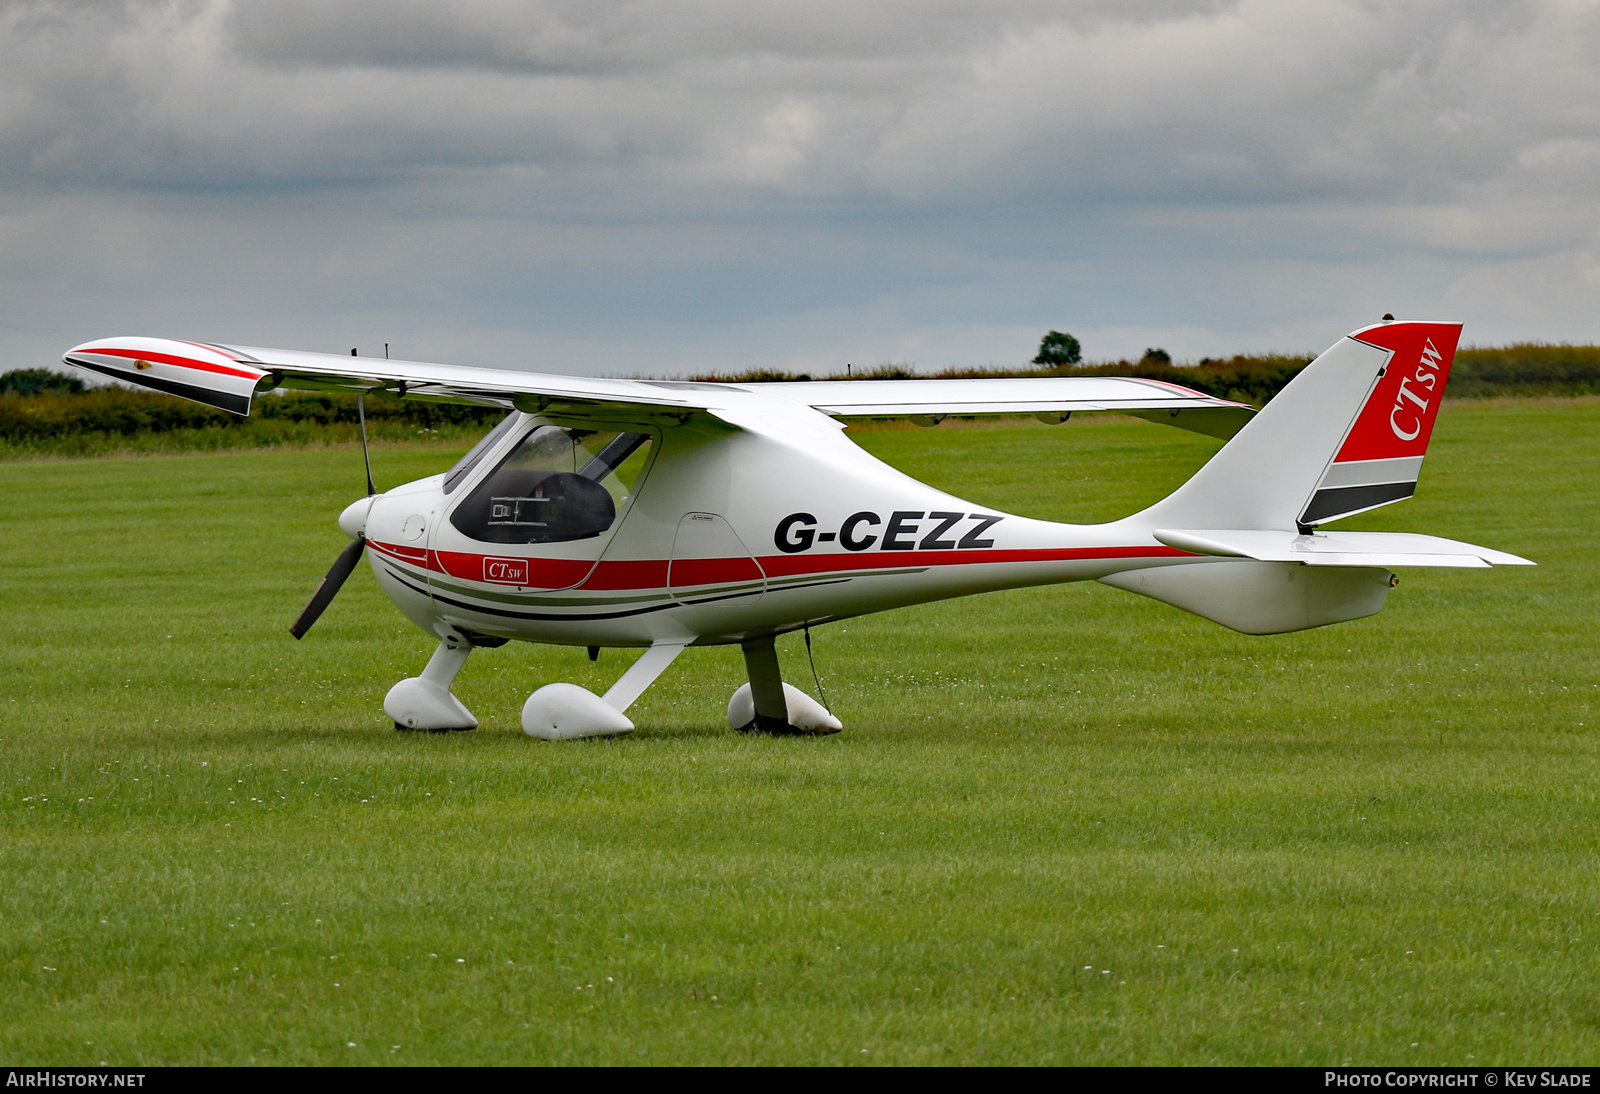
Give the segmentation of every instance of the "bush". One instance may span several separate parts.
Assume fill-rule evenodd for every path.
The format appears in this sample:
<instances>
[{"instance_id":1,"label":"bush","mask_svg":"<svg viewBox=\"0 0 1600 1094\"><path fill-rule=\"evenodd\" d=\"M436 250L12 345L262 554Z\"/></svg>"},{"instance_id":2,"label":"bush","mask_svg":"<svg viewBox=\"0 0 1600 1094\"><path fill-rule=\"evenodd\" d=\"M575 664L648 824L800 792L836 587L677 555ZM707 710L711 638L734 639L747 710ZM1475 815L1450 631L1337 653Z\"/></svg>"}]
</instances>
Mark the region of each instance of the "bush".
<instances>
[{"instance_id":1,"label":"bush","mask_svg":"<svg viewBox=\"0 0 1600 1094\"><path fill-rule=\"evenodd\" d=\"M163 395L106 387L74 394L0 395L0 437L8 440L73 433L130 434L204 428L246 429L250 423L272 421L323 425L358 424L357 397L340 393L298 392L256 397L250 418L242 418L200 404ZM486 429L506 413L500 409L374 397L366 400L365 414L370 425L395 424L432 430L449 425L482 425Z\"/></svg>"},{"instance_id":2,"label":"bush","mask_svg":"<svg viewBox=\"0 0 1600 1094\"><path fill-rule=\"evenodd\" d=\"M1524 343L1501 347L1471 347L1458 350L1446 391L1453 397L1481 397L1510 394L1547 395L1600 394L1600 346L1583 346Z\"/></svg>"},{"instance_id":3,"label":"bush","mask_svg":"<svg viewBox=\"0 0 1600 1094\"><path fill-rule=\"evenodd\" d=\"M1457 351L1446 393L1453 398L1506 396L1566 396L1600 394L1600 347L1525 343L1502 347L1467 347ZM1312 360L1312 355L1239 355L1226 359L1203 358L1195 365L1174 365L1165 350L1151 348L1140 361L1123 360L1056 368L1050 371L1060 376L1132 376L1179 384L1218 397L1262 406ZM855 372L855 379L933 379L1038 376L1038 370L950 369L918 374L909 364L884 364L873 370ZM754 371L736 376L703 375L693 379L708 381L725 380L755 383L770 380L793 380L799 377L767 371Z\"/></svg>"},{"instance_id":4,"label":"bush","mask_svg":"<svg viewBox=\"0 0 1600 1094\"><path fill-rule=\"evenodd\" d=\"M95 456L104 454L232 449L294 445L354 443L360 438L355 397L338 393L289 393L256 397L251 417L241 418L203 405L163 395L106 387L79 392L30 395L0 394L0 458L24 455ZM475 439L503 416L502 409L415 402L376 397L367 399L368 436L375 441L398 442Z\"/></svg>"},{"instance_id":5,"label":"bush","mask_svg":"<svg viewBox=\"0 0 1600 1094\"><path fill-rule=\"evenodd\" d=\"M1196 365L1179 366L1148 355L1137 362L1119 361L1062 371L1062 375L1131 376L1178 384L1210 395L1235 401L1262 405L1292 380L1312 359L1310 355L1298 356L1271 355L1255 356L1240 355L1226 360L1207 359Z\"/></svg>"},{"instance_id":6,"label":"bush","mask_svg":"<svg viewBox=\"0 0 1600 1094\"><path fill-rule=\"evenodd\" d=\"M1121 361L1052 368L1047 373L1061 376L1133 376L1175 383L1227 399L1261 405L1286 384L1311 360L1311 356L1240 356L1223 361L1207 359L1193 366L1177 366L1166 360L1147 356L1137 362ZM972 379L976 378L1037 377L1039 369L947 369L932 373L917 373L908 363L887 363L870 370L855 370L851 379L868 380ZM812 379L763 369L730 375L707 374L690 377L694 381L755 383ZM820 379L841 380L845 377L835 376Z\"/></svg>"},{"instance_id":7,"label":"bush","mask_svg":"<svg viewBox=\"0 0 1600 1094\"><path fill-rule=\"evenodd\" d=\"M1051 330L1041 340L1039 351L1031 363L1044 367L1057 368L1079 364L1082 358L1080 341L1070 334Z\"/></svg>"},{"instance_id":8,"label":"bush","mask_svg":"<svg viewBox=\"0 0 1600 1094\"><path fill-rule=\"evenodd\" d=\"M12 370L0 375L0 394L34 395L48 393L83 393L86 389L84 382L76 377L38 368Z\"/></svg>"}]
</instances>

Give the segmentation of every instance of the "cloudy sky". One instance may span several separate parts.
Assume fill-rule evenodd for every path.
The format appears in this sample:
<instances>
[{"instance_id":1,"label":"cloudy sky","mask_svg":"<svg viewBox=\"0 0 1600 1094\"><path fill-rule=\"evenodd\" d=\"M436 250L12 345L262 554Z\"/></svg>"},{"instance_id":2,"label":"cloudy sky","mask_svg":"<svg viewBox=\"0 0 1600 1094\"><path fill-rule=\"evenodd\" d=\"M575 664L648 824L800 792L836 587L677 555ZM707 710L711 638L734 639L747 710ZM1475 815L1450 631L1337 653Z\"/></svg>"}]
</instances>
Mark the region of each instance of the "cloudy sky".
<instances>
[{"instance_id":1,"label":"cloudy sky","mask_svg":"<svg viewBox=\"0 0 1600 1094\"><path fill-rule=\"evenodd\" d=\"M1221 0L679 0L0 0L0 368L46 363L86 338L129 333L346 352L352 346L420 359L615 374L911 362L923 368L1025 363L1048 327L1076 332L1093 359L1164 346L1181 359L1240 351L1315 350L1382 313L1465 320L1467 341L1600 341L1600 10L1591 0L1225 2Z\"/></svg>"}]
</instances>

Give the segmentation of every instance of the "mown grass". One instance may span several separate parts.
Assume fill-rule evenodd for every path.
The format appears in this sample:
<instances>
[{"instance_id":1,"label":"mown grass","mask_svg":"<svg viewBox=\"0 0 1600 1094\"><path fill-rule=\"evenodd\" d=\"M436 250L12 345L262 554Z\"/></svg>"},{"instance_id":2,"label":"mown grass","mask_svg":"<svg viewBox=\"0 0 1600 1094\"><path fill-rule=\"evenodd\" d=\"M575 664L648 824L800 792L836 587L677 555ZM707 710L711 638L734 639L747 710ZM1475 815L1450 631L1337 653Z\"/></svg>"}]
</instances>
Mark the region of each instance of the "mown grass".
<instances>
[{"instance_id":1,"label":"mown grass","mask_svg":"<svg viewBox=\"0 0 1600 1094\"><path fill-rule=\"evenodd\" d=\"M1147 600L1093 585L992 595L854 620L815 632L818 668L848 731L825 741L749 740L726 730L721 708L741 677L737 652L692 650L633 710L642 730L619 740L537 744L516 730L521 699L550 679L604 687L630 658L518 645L474 654L456 689L485 723L471 735L395 734L378 709L385 689L424 662L429 649L361 571L308 639L296 645L284 629L343 542L332 517L362 486L356 449L0 465L0 592L10 624L0 648L0 1056L12 1063L1593 1063L1600 1054L1595 710L1600 401L1446 404L1417 500L1350 523L1455 536L1535 557L1538 570L1409 572L1379 617L1297 635L1250 639ZM897 465L979 502L1039 516L1103 520L1161 495L1208 455L1212 442L1138 423L1072 423L1065 427L863 433L861 442ZM442 469L457 450L419 445L374 453L380 487ZM789 677L810 687L801 645L783 646Z\"/></svg>"}]
</instances>

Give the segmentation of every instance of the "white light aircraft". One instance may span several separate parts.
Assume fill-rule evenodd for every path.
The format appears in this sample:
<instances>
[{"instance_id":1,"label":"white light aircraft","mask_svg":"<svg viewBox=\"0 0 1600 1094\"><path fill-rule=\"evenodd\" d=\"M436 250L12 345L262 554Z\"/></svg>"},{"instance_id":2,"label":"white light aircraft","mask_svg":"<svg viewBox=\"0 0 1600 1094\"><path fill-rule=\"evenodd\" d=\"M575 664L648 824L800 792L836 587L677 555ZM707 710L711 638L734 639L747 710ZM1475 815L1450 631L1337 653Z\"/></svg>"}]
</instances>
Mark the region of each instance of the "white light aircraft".
<instances>
[{"instance_id":1,"label":"white light aircraft","mask_svg":"<svg viewBox=\"0 0 1600 1094\"><path fill-rule=\"evenodd\" d=\"M645 650L602 697L571 683L549 683L531 694L521 713L525 733L548 740L628 733L627 709L688 646L740 644L750 678L727 706L732 727L774 734L835 733L841 723L815 699L781 680L776 635L885 609L994 590L1089 580L1140 593L1249 634L1289 632L1369 616L1382 609L1397 568L1532 564L1498 551L1426 535L1322 531L1320 525L1413 495L1460 332L1460 324L1384 321L1341 338L1259 412L1176 385L1135 378L1073 377L747 384L596 379L138 337L90 341L66 353L65 363L245 416L255 395L285 387L503 407L510 413L449 471L376 494L354 501L338 518L352 539L290 631L302 637L366 552L381 588L438 646L420 675L394 685L383 708L399 729L472 730L478 721L449 689L473 649L520 641ZM842 418L908 418L929 426L950 415L1034 415L1052 423L1089 411L1114 411L1232 439L1183 486L1147 510L1104 525L1066 525L995 512L917 482L866 453L843 434Z\"/></svg>"}]
</instances>

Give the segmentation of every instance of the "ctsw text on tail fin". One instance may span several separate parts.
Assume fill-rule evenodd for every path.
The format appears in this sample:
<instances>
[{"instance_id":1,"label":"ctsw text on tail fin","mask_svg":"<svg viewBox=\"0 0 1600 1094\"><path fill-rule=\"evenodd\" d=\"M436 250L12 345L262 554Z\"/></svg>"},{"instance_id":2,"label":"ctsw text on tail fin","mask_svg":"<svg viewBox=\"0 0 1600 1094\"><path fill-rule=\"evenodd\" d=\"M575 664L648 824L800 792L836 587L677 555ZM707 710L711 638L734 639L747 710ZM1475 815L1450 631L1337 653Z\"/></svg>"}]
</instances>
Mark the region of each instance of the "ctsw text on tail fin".
<instances>
[{"instance_id":1,"label":"ctsw text on tail fin","mask_svg":"<svg viewBox=\"0 0 1600 1094\"><path fill-rule=\"evenodd\" d=\"M1350 336L1365 343L1390 350L1392 356L1299 517L1301 526L1313 526L1413 496L1457 345L1461 326L1452 324L1391 323Z\"/></svg>"},{"instance_id":2,"label":"ctsw text on tail fin","mask_svg":"<svg viewBox=\"0 0 1600 1094\"><path fill-rule=\"evenodd\" d=\"M1353 332L1314 360L1183 487L1139 516L1156 526L1308 531L1313 526L1412 496L1462 328L1456 323L1387 322Z\"/></svg>"}]
</instances>

